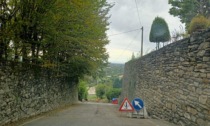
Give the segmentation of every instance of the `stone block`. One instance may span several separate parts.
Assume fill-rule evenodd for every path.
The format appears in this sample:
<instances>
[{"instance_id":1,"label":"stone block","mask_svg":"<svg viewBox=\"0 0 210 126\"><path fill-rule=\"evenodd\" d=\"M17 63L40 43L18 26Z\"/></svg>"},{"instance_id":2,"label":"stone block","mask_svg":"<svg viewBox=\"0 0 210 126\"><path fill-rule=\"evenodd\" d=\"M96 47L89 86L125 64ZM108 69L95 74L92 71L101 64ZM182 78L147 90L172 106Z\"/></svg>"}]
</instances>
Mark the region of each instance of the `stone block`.
<instances>
[{"instance_id":1,"label":"stone block","mask_svg":"<svg viewBox=\"0 0 210 126\"><path fill-rule=\"evenodd\" d=\"M197 38L197 37L193 35L191 36L190 37L190 42L192 42L196 40Z\"/></svg>"},{"instance_id":2,"label":"stone block","mask_svg":"<svg viewBox=\"0 0 210 126\"><path fill-rule=\"evenodd\" d=\"M182 62L183 65L189 65L191 63L187 62Z\"/></svg>"},{"instance_id":3,"label":"stone block","mask_svg":"<svg viewBox=\"0 0 210 126\"><path fill-rule=\"evenodd\" d=\"M184 115L184 117L190 120L191 120L190 114L185 112Z\"/></svg>"},{"instance_id":4,"label":"stone block","mask_svg":"<svg viewBox=\"0 0 210 126\"><path fill-rule=\"evenodd\" d=\"M0 89L0 95L4 94L4 90Z\"/></svg>"},{"instance_id":5,"label":"stone block","mask_svg":"<svg viewBox=\"0 0 210 126\"><path fill-rule=\"evenodd\" d=\"M185 95L179 94L180 99L185 100L187 99L187 96Z\"/></svg>"},{"instance_id":6,"label":"stone block","mask_svg":"<svg viewBox=\"0 0 210 126\"><path fill-rule=\"evenodd\" d=\"M179 88L177 92L180 94L183 94L183 90L179 90Z\"/></svg>"},{"instance_id":7,"label":"stone block","mask_svg":"<svg viewBox=\"0 0 210 126\"><path fill-rule=\"evenodd\" d=\"M198 50L207 49L209 46L210 48L210 43L208 42L203 42L203 44L202 42L198 48Z\"/></svg>"},{"instance_id":8,"label":"stone block","mask_svg":"<svg viewBox=\"0 0 210 126\"><path fill-rule=\"evenodd\" d=\"M203 57L203 61L206 62L210 61L210 57Z\"/></svg>"},{"instance_id":9,"label":"stone block","mask_svg":"<svg viewBox=\"0 0 210 126\"><path fill-rule=\"evenodd\" d=\"M210 79L204 78L202 82L205 84L209 84L210 83Z\"/></svg>"},{"instance_id":10,"label":"stone block","mask_svg":"<svg viewBox=\"0 0 210 126\"><path fill-rule=\"evenodd\" d=\"M199 86L199 83L197 82L193 82L193 85L197 87Z\"/></svg>"},{"instance_id":11,"label":"stone block","mask_svg":"<svg viewBox=\"0 0 210 126\"><path fill-rule=\"evenodd\" d=\"M172 104L172 111L176 111L177 107L177 105L176 104Z\"/></svg>"},{"instance_id":12,"label":"stone block","mask_svg":"<svg viewBox=\"0 0 210 126\"><path fill-rule=\"evenodd\" d=\"M180 121L177 123L181 126L186 126L184 122Z\"/></svg>"},{"instance_id":13,"label":"stone block","mask_svg":"<svg viewBox=\"0 0 210 126\"><path fill-rule=\"evenodd\" d=\"M166 107L170 109L172 108L172 103L166 103Z\"/></svg>"},{"instance_id":14,"label":"stone block","mask_svg":"<svg viewBox=\"0 0 210 126\"><path fill-rule=\"evenodd\" d=\"M195 92L195 86L193 84L189 84L191 85L188 85L188 89L193 92Z\"/></svg>"},{"instance_id":15,"label":"stone block","mask_svg":"<svg viewBox=\"0 0 210 126\"><path fill-rule=\"evenodd\" d=\"M194 122L196 122L196 118L197 119L195 116L191 116L191 120Z\"/></svg>"},{"instance_id":16,"label":"stone block","mask_svg":"<svg viewBox=\"0 0 210 126\"><path fill-rule=\"evenodd\" d=\"M201 94L202 94L202 89L201 88L197 88L196 91L196 93Z\"/></svg>"},{"instance_id":17,"label":"stone block","mask_svg":"<svg viewBox=\"0 0 210 126\"><path fill-rule=\"evenodd\" d=\"M210 110L209 110L207 118L207 120L210 120Z\"/></svg>"},{"instance_id":18,"label":"stone block","mask_svg":"<svg viewBox=\"0 0 210 126\"><path fill-rule=\"evenodd\" d=\"M203 92L204 94L209 95L210 95L210 88L208 89L204 89Z\"/></svg>"},{"instance_id":19,"label":"stone block","mask_svg":"<svg viewBox=\"0 0 210 126\"><path fill-rule=\"evenodd\" d=\"M210 108L210 96L209 96L206 103L209 108ZM209 116L210 114L210 109L209 111Z\"/></svg>"},{"instance_id":20,"label":"stone block","mask_svg":"<svg viewBox=\"0 0 210 126\"><path fill-rule=\"evenodd\" d=\"M180 57L180 61L183 62L184 60L184 58Z\"/></svg>"},{"instance_id":21,"label":"stone block","mask_svg":"<svg viewBox=\"0 0 210 126\"><path fill-rule=\"evenodd\" d=\"M182 104L181 106L181 112L180 110L179 115L182 115L183 112L182 111L186 111L187 109L186 105L184 104Z\"/></svg>"},{"instance_id":22,"label":"stone block","mask_svg":"<svg viewBox=\"0 0 210 126\"><path fill-rule=\"evenodd\" d=\"M198 120L196 121L199 126L205 126L205 122L206 123L203 119L199 118L200 119L196 119Z\"/></svg>"},{"instance_id":23,"label":"stone block","mask_svg":"<svg viewBox=\"0 0 210 126\"><path fill-rule=\"evenodd\" d=\"M200 95L199 98L199 102L203 104L206 104L207 100L208 97L205 95Z\"/></svg>"},{"instance_id":24,"label":"stone block","mask_svg":"<svg viewBox=\"0 0 210 126\"><path fill-rule=\"evenodd\" d=\"M187 111L193 115L196 115L197 114L197 110L189 106L187 107Z\"/></svg>"},{"instance_id":25,"label":"stone block","mask_svg":"<svg viewBox=\"0 0 210 126\"><path fill-rule=\"evenodd\" d=\"M201 73L198 75L202 78L206 78L207 76L207 74L205 73Z\"/></svg>"},{"instance_id":26,"label":"stone block","mask_svg":"<svg viewBox=\"0 0 210 126\"><path fill-rule=\"evenodd\" d=\"M200 50L197 54L197 56L203 57L205 53L205 50Z\"/></svg>"},{"instance_id":27,"label":"stone block","mask_svg":"<svg viewBox=\"0 0 210 126\"><path fill-rule=\"evenodd\" d=\"M194 71L192 75L195 77L198 77L199 75L200 74L196 72L196 74Z\"/></svg>"}]
</instances>

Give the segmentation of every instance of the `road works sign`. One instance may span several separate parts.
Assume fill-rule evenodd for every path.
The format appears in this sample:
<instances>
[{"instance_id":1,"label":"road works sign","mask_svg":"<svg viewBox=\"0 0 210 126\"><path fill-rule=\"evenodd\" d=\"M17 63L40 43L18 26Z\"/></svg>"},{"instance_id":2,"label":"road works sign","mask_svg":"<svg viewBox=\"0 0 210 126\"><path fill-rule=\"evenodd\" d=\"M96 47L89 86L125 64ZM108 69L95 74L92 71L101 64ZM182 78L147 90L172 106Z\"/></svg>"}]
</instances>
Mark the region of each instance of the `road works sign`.
<instances>
[{"instance_id":1,"label":"road works sign","mask_svg":"<svg viewBox=\"0 0 210 126\"><path fill-rule=\"evenodd\" d=\"M134 109L130 102L127 98L125 98L121 105L119 109L119 111L130 111L130 112L134 111Z\"/></svg>"},{"instance_id":2,"label":"road works sign","mask_svg":"<svg viewBox=\"0 0 210 126\"><path fill-rule=\"evenodd\" d=\"M139 98L135 98L132 102L132 104L134 108L136 111L140 111L144 106L144 105L143 101Z\"/></svg>"}]
</instances>

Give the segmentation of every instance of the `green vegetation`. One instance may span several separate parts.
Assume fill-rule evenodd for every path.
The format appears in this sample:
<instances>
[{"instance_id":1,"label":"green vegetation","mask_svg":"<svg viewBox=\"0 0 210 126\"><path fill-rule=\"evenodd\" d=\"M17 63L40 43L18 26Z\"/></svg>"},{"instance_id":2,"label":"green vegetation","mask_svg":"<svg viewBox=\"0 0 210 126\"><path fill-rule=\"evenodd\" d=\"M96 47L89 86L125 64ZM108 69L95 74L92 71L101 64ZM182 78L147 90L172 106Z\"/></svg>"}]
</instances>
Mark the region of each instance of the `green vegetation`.
<instances>
[{"instance_id":1,"label":"green vegetation","mask_svg":"<svg viewBox=\"0 0 210 126\"><path fill-rule=\"evenodd\" d=\"M200 14L201 15L202 15L207 18L209 18L210 16L210 10L209 5L210 7L210 1L208 0L169 0L169 4L173 5L172 6L169 12L171 15L179 17L181 20L181 22L186 24L186 28L187 30L191 21L195 16Z\"/></svg>"},{"instance_id":2,"label":"green vegetation","mask_svg":"<svg viewBox=\"0 0 210 126\"><path fill-rule=\"evenodd\" d=\"M195 31L208 28L210 25L210 20L209 20L203 16L201 15L197 15L199 16L194 17L189 25L188 32L189 33L191 34L192 33Z\"/></svg>"},{"instance_id":3,"label":"green vegetation","mask_svg":"<svg viewBox=\"0 0 210 126\"><path fill-rule=\"evenodd\" d=\"M157 43L157 49L159 49L159 43L162 42L166 42L170 40L170 34L168 26L166 22L163 18L159 17L156 17L153 21L150 32L150 34L149 38L150 42L154 42Z\"/></svg>"},{"instance_id":4,"label":"green vegetation","mask_svg":"<svg viewBox=\"0 0 210 126\"><path fill-rule=\"evenodd\" d=\"M84 98L84 100L87 100L88 94L87 85L85 81L81 81L79 82L78 91L78 98L81 102Z\"/></svg>"},{"instance_id":5,"label":"green vegetation","mask_svg":"<svg viewBox=\"0 0 210 126\"><path fill-rule=\"evenodd\" d=\"M87 76L85 76L85 80L89 87L91 87L95 86L96 88L96 95L88 95L88 100L93 101L103 101L103 102L108 100L109 101L113 98L118 98L121 92L122 84L122 77L124 68L124 64L112 64L112 63L108 65L109 66L103 69L104 72L103 76L95 78Z\"/></svg>"},{"instance_id":6,"label":"green vegetation","mask_svg":"<svg viewBox=\"0 0 210 126\"><path fill-rule=\"evenodd\" d=\"M108 55L106 52L105 45L108 44L108 40L105 32L106 32L108 24L108 13L111 5L106 2L106 0L90 0L86 1L82 0L52 0L48 1L44 0L2 0L0 6L0 58L1 63L6 64L10 62L14 63L14 65L19 63L23 64L27 64L30 66L34 66L43 67L55 72L55 77L60 77L78 80L78 78L88 74L93 75L98 72L99 68L104 67L107 63ZM26 69L33 69L30 67Z\"/></svg>"},{"instance_id":7,"label":"green vegetation","mask_svg":"<svg viewBox=\"0 0 210 126\"><path fill-rule=\"evenodd\" d=\"M107 86L103 84L98 84L96 87L96 96L101 99L102 99L106 92Z\"/></svg>"},{"instance_id":8,"label":"green vegetation","mask_svg":"<svg viewBox=\"0 0 210 126\"><path fill-rule=\"evenodd\" d=\"M119 88L113 88L109 89L106 93L106 96L109 102L110 100L111 102L112 98L118 98L119 97L121 93L121 89Z\"/></svg>"},{"instance_id":9,"label":"green vegetation","mask_svg":"<svg viewBox=\"0 0 210 126\"><path fill-rule=\"evenodd\" d=\"M116 79L120 77L118 76L122 76L124 71L124 64L117 64L111 63L109 64L105 67L100 67L103 69L99 69L93 76L86 76L85 75L84 80L87 81L89 87L92 87L98 84L105 84L111 86L112 86L115 80Z\"/></svg>"},{"instance_id":10,"label":"green vegetation","mask_svg":"<svg viewBox=\"0 0 210 126\"><path fill-rule=\"evenodd\" d=\"M120 77L116 78L115 79L113 83L113 88L122 88L122 78L118 78Z\"/></svg>"},{"instance_id":11,"label":"green vegetation","mask_svg":"<svg viewBox=\"0 0 210 126\"><path fill-rule=\"evenodd\" d=\"M97 101L97 96L92 94L89 94L88 97L88 101Z\"/></svg>"},{"instance_id":12,"label":"green vegetation","mask_svg":"<svg viewBox=\"0 0 210 126\"><path fill-rule=\"evenodd\" d=\"M111 102L112 98L118 98L120 96L121 92L121 88L114 88L110 86L108 86L104 84L100 84L96 86L96 96L101 99L104 99L105 96L109 102L110 100Z\"/></svg>"},{"instance_id":13,"label":"green vegetation","mask_svg":"<svg viewBox=\"0 0 210 126\"><path fill-rule=\"evenodd\" d=\"M122 75L123 75L124 69L124 64L123 64L112 63L108 64L108 68L107 66L104 71L105 71L106 77L114 77L115 76L116 77Z\"/></svg>"}]
</instances>

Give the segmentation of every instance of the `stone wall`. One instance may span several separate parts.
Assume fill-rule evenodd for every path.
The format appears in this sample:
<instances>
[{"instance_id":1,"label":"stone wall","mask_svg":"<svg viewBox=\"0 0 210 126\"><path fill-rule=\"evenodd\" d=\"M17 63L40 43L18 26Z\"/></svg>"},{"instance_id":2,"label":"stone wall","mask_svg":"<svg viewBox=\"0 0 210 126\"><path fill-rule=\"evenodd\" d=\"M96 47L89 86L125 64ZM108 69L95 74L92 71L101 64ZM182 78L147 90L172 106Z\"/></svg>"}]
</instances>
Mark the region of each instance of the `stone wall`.
<instances>
[{"instance_id":1,"label":"stone wall","mask_svg":"<svg viewBox=\"0 0 210 126\"><path fill-rule=\"evenodd\" d=\"M7 124L5 123L16 121L23 118L29 117L35 115L63 106L71 104L77 101L78 98L77 93L77 82L68 82L64 77L63 79L59 78L59 79L54 76L53 73L47 70L41 69L37 72L38 71L18 71L14 72L14 68L3 66L5 67L0 67L0 125Z\"/></svg>"},{"instance_id":2,"label":"stone wall","mask_svg":"<svg viewBox=\"0 0 210 126\"><path fill-rule=\"evenodd\" d=\"M203 31L205 32L195 34L189 38L184 39L168 45L160 49L138 59L130 61L125 64L124 76L123 81L123 90L121 99L127 97L131 100L135 97L141 98L144 102L148 112L150 116L164 119L183 126L210 126L210 30Z\"/></svg>"}]
</instances>

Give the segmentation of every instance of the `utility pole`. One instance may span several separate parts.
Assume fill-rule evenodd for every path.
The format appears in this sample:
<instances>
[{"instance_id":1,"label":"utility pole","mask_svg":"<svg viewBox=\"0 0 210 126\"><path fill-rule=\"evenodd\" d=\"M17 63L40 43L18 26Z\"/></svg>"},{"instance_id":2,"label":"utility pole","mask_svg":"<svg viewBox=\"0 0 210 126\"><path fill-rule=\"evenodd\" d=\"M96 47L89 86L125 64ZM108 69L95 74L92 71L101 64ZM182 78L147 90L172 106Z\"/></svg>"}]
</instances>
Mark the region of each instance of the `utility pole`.
<instances>
[{"instance_id":1,"label":"utility pole","mask_svg":"<svg viewBox=\"0 0 210 126\"><path fill-rule=\"evenodd\" d=\"M143 25L141 29L142 30L141 43L141 58L143 55Z\"/></svg>"}]
</instances>

